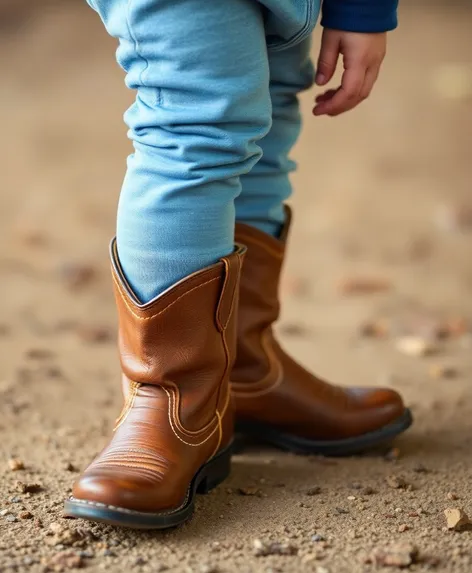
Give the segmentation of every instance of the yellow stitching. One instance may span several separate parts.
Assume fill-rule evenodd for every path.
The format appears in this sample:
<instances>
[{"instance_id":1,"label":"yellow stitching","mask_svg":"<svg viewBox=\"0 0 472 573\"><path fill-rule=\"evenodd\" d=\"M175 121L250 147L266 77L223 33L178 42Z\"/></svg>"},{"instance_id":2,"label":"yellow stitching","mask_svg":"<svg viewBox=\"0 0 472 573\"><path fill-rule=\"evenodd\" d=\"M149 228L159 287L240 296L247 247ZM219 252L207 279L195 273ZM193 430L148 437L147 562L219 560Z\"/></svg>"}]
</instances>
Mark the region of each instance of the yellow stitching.
<instances>
[{"instance_id":1,"label":"yellow stitching","mask_svg":"<svg viewBox=\"0 0 472 573\"><path fill-rule=\"evenodd\" d=\"M121 412L117 419L116 418L114 429L113 427L113 432L117 430L118 428L123 422L129 410L129 406L130 406L132 399L133 394L134 396L134 390L132 393L131 391L125 402Z\"/></svg>"},{"instance_id":2,"label":"yellow stitching","mask_svg":"<svg viewBox=\"0 0 472 573\"><path fill-rule=\"evenodd\" d=\"M152 456L156 456L156 452L150 449L138 448L130 448L119 445L112 448L107 449L107 451L101 456L104 457L111 454L119 453L117 454L124 453L136 453L144 455Z\"/></svg>"},{"instance_id":3,"label":"yellow stitching","mask_svg":"<svg viewBox=\"0 0 472 573\"><path fill-rule=\"evenodd\" d=\"M88 505L93 507L106 508L119 511L119 512L131 515L143 515L143 512L136 511L132 510L102 503L98 502L94 502L86 500L78 499L72 496L69 498L71 502L84 505ZM190 492L190 487L187 491L186 496L182 504L178 507L167 512L162 512L147 514L145 515L162 516L171 515L183 508L187 503L189 498Z\"/></svg>"},{"instance_id":4,"label":"yellow stitching","mask_svg":"<svg viewBox=\"0 0 472 573\"><path fill-rule=\"evenodd\" d=\"M228 389L225 403L221 412L221 417L223 417L227 410L229 406L231 398L231 395Z\"/></svg>"},{"instance_id":5,"label":"yellow stitching","mask_svg":"<svg viewBox=\"0 0 472 573\"><path fill-rule=\"evenodd\" d=\"M264 389L257 391L240 391L234 388L234 384L239 384L237 383L231 383L231 394L237 398L246 398L259 397L267 394L271 392L277 388L282 383L283 379L283 372L281 368L279 374L279 375L275 381L272 385ZM238 383L249 387L252 383Z\"/></svg>"},{"instance_id":6,"label":"yellow stitching","mask_svg":"<svg viewBox=\"0 0 472 573\"><path fill-rule=\"evenodd\" d=\"M271 367L266 377L259 381L254 383L234 382L231 383L231 390L233 395L239 397L248 397L246 398L262 396L269 393L276 388L282 383L284 373L282 365L273 351L273 349L268 347L268 343L267 336L269 332L268 330L262 338L262 345L268 359ZM252 391L239 391L234 388L234 384L241 384L247 387L249 384L253 386L263 384L271 376L274 364L278 371L278 375L274 382L267 387L260 390ZM270 361L271 355L275 360Z\"/></svg>"},{"instance_id":7,"label":"yellow stitching","mask_svg":"<svg viewBox=\"0 0 472 573\"><path fill-rule=\"evenodd\" d=\"M218 418L218 428L220 429L219 438L217 445L214 451L210 457L209 460L215 456L218 451L222 441L223 435L222 419L224 416L230 404L231 398L231 394L228 390L226 397L226 400L220 415L217 409L216 414Z\"/></svg>"},{"instance_id":8,"label":"yellow stitching","mask_svg":"<svg viewBox=\"0 0 472 573\"><path fill-rule=\"evenodd\" d=\"M126 399L125 404L122 411L120 415L117 419L114 426L113 431L114 432L119 428L126 419L130 412L135 400L140 384L135 382L131 382L132 388L131 392Z\"/></svg>"},{"instance_id":9,"label":"yellow stitching","mask_svg":"<svg viewBox=\"0 0 472 573\"><path fill-rule=\"evenodd\" d=\"M133 469L140 469L146 472L153 474L162 475L162 470L161 466L159 469L148 467L152 463L144 461L141 463L137 462L133 463L126 462L122 462L116 459L107 459L102 461L100 460L96 461L93 465L97 467L106 465L111 466L125 467Z\"/></svg>"},{"instance_id":10,"label":"yellow stitching","mask_svg":"<svg viewBox=\"0 0 472 573\"><path fill-rule=\"evenodd\" d=\"M214 418L204 427L196 431L192 431L185 428L180 420L179 409L180 411L180 393L175 385L171 383L173 387L172 395L173 415L174 421L178 429L184 434L188 434L189 437L196 436L203 434L211 429L211 427L214 423ZM177 399L176 401L175 394L177 394Z\"/></svg>"},{"instance_id":11,"label":"yellow stitching","mask_svg":"<svg viewBox=\"0 0 472 573\"><path fill-rule=\"evenodd\" d=\"M141 321L147 321L152 319L167 311L170 307L177 303L180 299L186 296L192 292L210 283L221 279L217 277L198 285L187 291L180 296L163 309L157 313L149 317L142 317L136 314L130 306L126 298L126 296L116 278L114 274L112 276L113 280L119 291L122 299L128 309L134 317Z\"/></svg>"},{"instance_id":12,"label":"yellow stitching","mask_svg":"<svg viewBox=\"0 0 472 573\"><path fill-rule=\"evenodd\" d=\"M206 432L210 430L214 422L213 418L205 427L204 427L196 431L192 431L185 428L180 420L180 392L175 384L171 383L173 392L172 393L173 414L175 423L178 428L181 432L190 436L197 436Z\"/></svg>"},{"instance_id":13,"label":"yellow stitching","mask_svg":"<svg viewBox=\"0 0 472 573\"><path fill-rule=\"evenodd\" d=\"M168 390L164 387L161 388L165 391L167 395L169 400L168 405L168 418L173 432L178 439L183 443L189 446L193 447L197 447L202 445L208 441L214 434L218 427L217 425L206 439L196 444L189 443L182 439L177 433L174 426L172 419L170 405L171 398Z\"/></svg>"},{"instance_id":14,"label":"yellow stitching","mask_svg":"<svg viewBox=\"0 0 472 573\"><path fill-rule=\"evenodd\" d=\"M207 459L209 460L213 458L215 456L219 449L221 444L223 435L222 422L220 414L217 410L216 413L218 419L219 437L219 438L216 446L213 452L209 458Z\"/></svg>"}]
</instances>

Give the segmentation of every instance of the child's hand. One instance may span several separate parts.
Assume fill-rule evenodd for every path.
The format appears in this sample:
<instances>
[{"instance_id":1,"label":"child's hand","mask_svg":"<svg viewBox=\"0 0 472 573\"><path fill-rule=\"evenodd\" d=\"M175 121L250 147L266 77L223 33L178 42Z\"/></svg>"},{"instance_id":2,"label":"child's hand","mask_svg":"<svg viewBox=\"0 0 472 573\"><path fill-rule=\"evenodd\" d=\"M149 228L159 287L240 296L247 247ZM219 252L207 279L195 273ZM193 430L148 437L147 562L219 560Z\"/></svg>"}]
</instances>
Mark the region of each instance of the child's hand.
<instances>
[{"instance_id":1,"label":"child's hand","mask_svg":"<svg viewBox=\"0 0 472 573\"><path fill-rule=\"evenodd\" d=\"M340 88L328 90L316 98L316 105L313 111L314 115L318 116L322 115L335 116L352 109L368 97L377 79L381 65L386 53L387 33L370 34L347 32L325 28L323 35L316 78L317 85L322 86L331 80L336 68L339 55L342 54L344 71Z\"/></svg>"}]
</instances>

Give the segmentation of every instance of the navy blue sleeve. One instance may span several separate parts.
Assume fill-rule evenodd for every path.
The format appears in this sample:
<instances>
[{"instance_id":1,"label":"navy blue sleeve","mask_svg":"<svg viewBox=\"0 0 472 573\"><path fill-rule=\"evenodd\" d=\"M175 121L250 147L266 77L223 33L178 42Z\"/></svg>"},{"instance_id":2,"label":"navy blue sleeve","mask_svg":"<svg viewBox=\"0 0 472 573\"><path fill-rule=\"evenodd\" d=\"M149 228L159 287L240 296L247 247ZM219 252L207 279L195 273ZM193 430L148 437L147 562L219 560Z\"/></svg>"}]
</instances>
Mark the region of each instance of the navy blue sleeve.
<instances>
[{"instance_id":1,"label":"navy blue sleeve","mask_svg":"<svg viewBox=\"0 0 472 573\"><path fill-rule=\"evenodd\" d=\"M321 25L325 27L346 31L365 33L374 33L390 31L397 27L397 16L398 0L323 0L322 15Z\"/></svg>"}]
</instances>

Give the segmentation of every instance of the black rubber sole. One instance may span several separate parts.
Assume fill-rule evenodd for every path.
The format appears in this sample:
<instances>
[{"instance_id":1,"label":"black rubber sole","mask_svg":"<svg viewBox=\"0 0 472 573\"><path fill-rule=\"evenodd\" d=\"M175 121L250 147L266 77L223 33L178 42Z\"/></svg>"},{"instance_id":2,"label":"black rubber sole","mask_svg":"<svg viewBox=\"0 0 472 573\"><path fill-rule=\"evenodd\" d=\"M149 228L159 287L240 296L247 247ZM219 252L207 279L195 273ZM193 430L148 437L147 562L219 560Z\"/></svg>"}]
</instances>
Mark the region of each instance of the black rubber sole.
<instances>
[{"instance_id":1,"label":"black rubber sole","mask_svg":"<svg viewBox=\"0 0 472 573\"><path fill-rule=\"evenodd\" d=\"M320 441L307 439L284 433L274 427L253 422L236 422L236 441L238 452L243 448L243 443L252 442L269 444L285 451L305 455L319 455L329 457L341 457L364 453L386 444L405 431L412 425L413 419L410 409L405 409L404 413L396 420L385 426L375 431L355 437L340 440Z\"/></svg>"},{"instance_id":2,"label":"black rubber sole","mask_svg":"<svg viewBox=\"0 0 472 573\"><path fill-rule=\"evenodd\" d=\"M189 488L186 499L182 506L174 510L160 513L153 513L141 512L85 500L81 500L71 497L65 503L64 512L65 516L84 519L108 524L121 527L137 529L164 529L176 527L187 521L193 515L196 494L206 494L221 483L229 476L231 469L231 462L232 446L224 450L203 466L194 477Z\"/></svg>"}]
</instances>

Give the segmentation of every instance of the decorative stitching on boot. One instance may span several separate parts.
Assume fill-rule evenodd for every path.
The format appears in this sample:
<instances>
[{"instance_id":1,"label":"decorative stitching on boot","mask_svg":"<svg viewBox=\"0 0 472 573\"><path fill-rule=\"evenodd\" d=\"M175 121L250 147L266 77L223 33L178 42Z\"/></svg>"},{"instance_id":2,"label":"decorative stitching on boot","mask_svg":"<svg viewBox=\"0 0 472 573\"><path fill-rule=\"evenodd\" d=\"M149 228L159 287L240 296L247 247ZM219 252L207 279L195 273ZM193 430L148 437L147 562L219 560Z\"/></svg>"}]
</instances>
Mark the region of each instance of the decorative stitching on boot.
<instances>
[{"instance_id":1,"label":"decorative stitching on boot","mask_svg":"<svg viewBox=\"0 0 472 573\"><path fill-rule=\"evenodd\" d=\"M126 400L124 405L122 411L116 421L114 426L113 431L114 432L121 426L126 419L131 409L134 404L140 384L131 380L130 382L132 389Z\"/></svg>"},{"instance_id":2,"label":"decorative stitching on boot","mask_svg":"<svg viewBox=\"0 0 472 573\"><path fill-rule=\"evenodd\" d=\"M179 440L185 444L192 447L197 447L207 442L215 433L219 428L218 417L223 417L229 405L230 401L230 393L228 392L227 399L223 408L221 414L217 411L216 412L217 424L208 436L203 440L198 443L190 443L186 441L177 433L175 424L171 410L172 392L166 388L162 387L166 393L168 397L168 417L172 431ZM207 431L205 427L204 431Z\"/></svg>"},{"instance_id":3,"label":"decorative stitching on boot","mask_svg":"<svg viewBox=\"0 0 472 573\"><path fill-rule=\"evenodd\" d=\"M213 452L209 458L208 461L212 459L215 456L219 449L222 441L223 434L222 423L222 419L220 414L217 410L216 413L218 420L219 438L216 446Z\"/></svg>"},{"instance_id":4,"label":"decorative stitching on boot","mask_svg":"<svg viewBox=\"0 0 472 573\"><path fill-rule=\"evenodd\" d=\"M282 383L284 371L280 370L279 375L273 384L266 388L256 391L240 391L234 388L233 384L239 384L237 383L231 383L231 391L233 395L237 398L248 398L259 397L267 394L271 392L275 389ZM238 383L247 387L253 383Z\"/></svg>"},{"instance_id":5,"label":"decorative stitching on boot","mask_svg":"<svg viewBox=\"0 0 472 573\"><path fill-rule=\"evenodd\" d=\"M192 292L212 282L221 280L220 277L217 277L200 284L185 292L176 299L170 303L163 309L155 314L149 317L142 317L135 313L127 301L127 297L118 281L113 272L112 276L113 280L119 291L122 299L127 308L132 315L137 319L141 321L147 321L151 320L167 311L171 307L175 304L180 300Z\"/></svg>"},{"instance_id":6,"label":"decorative stitching on boot","mask_svg":"<svg viewBox=\"0 0 472 573\"><path fill-rule=\"evenodd\" d=\"M283 382L284 373L282 365L269 344L267 337L270 331L266 331L262 339L262 345L268 359L271 367L266 377L256 382L242 382L234 381L230 383L232 394L237 397L244 398L258 397L269 393L279 386ZM267 387L259 390L244 390L236 389L233 385L239 385L245 388L249 388L256 385L263 385L267 379L271 377L274 366L278 372L274 382Z\"/></svg>"},{"instance_id":7,"label":"decorative stitching on boot","mask_svg":"<svg viewBox=\"0 0 472 573\"><path fill-rule=\"evenodd\" d=\"M215 432L218 428L217 425L211 432L205 439L198 443L192 443L188 442L181 438L177 432L175 427L171 410L171 403L172 399L170 391L166 387L162 387L166 393L168 397L168 417L170 424L172 430L174 434L180 441L189 446L193 447L197 447L207 442L213 436Z\"/></svg>"},{"instance_id":8,"label":"decorative stitching on boot","mask_svg":"<svg viewBox=\"0 0 472 573\"><path fill-rule=\"evenodd\" d=\"M179 390L176 384L172 383L167 383L171 386L172 398L173 414L173 418L177 428L183 433L191 437L193 436L197 436L204 434L211 429L214 424L214 418L209 422L202 428L196 431L189 430L185 428L180 420L179 411L180 413L180 398L181 398Z\"/></svg>"},{"instance_id":9,"label":"decorative stitching on boot","mask_svg":"<svg viewBox=\"0 0 472 573\"><path fill-rule=\"evenodd\" d=\"M189 497L190 493L190 488L188 488L186 496L184 502L178 507L166 512L158 512L152 513L136 511L137 510L131 510L112 505L108 505L100 502L94 502L86 500L79 499L72 496L69 498L72 502L99 508L109 509L132 515L136 515L163 516L170 515L180 510L185 507L188 502Z\"/></svg>"}]
</instances>

